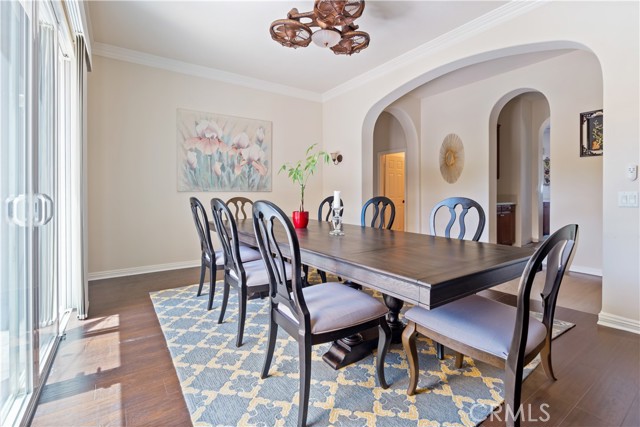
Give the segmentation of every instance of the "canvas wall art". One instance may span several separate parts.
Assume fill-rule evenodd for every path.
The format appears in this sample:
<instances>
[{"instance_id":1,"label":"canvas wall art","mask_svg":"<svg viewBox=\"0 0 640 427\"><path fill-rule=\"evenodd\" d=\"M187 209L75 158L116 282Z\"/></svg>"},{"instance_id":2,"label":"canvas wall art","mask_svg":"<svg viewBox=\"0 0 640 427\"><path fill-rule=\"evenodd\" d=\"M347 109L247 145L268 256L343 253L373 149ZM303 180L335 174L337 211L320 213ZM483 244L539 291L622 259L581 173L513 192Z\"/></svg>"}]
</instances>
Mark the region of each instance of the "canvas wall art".
<instances>
[{"instance_id":1,"label":"canvas wall art","mask_svg":"<svg viewBox=\"0 0 640 427\"><path fill-rule=\"evenodd\" d=\"M271 177L272 173L271 162L272 124L268 121L243 118L211 113L177 109L177 138L178 152L177 159L178 191L213 191L258 192L271 191Z\"/></svg>"}]
</instances>

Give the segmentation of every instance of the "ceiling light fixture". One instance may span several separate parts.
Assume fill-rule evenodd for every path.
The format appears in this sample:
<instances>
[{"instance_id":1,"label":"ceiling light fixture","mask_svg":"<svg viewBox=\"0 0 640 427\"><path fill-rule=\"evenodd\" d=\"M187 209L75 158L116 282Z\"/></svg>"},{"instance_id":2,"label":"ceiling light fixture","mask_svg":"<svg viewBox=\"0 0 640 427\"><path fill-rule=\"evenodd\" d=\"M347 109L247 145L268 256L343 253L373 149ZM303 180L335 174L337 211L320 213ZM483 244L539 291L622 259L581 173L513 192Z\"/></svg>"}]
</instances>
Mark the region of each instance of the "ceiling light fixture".
<instances>
[{"instance_id":1,"label":"ceiling light fixture","mask_svg":"<svg viewBox=\"0 0 640 427\"><path fill-rule=\"evenodd\" d=\"M369 45L370 38L368 33L359 30L354 21L361 16L365 5L365 0L315 0L313 11L300 13L295 7L287 14L287 19L280 19L273 22L270 27L270 32L272 39L284 46L295 48L308 46L312 41L318 46L330 48L336 54L350 55L361 51ZM316 32L311 30L317 26Z\"/></svg>"}]
</instances>

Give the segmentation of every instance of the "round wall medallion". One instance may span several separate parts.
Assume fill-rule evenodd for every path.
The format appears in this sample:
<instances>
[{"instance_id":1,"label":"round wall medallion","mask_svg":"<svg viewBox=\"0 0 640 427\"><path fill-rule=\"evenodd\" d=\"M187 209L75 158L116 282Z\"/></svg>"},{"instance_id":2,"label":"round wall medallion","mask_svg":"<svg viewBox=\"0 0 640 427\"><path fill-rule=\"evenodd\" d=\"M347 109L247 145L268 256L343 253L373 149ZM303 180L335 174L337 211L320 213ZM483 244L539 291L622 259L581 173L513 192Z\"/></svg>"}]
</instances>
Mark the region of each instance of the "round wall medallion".
<instances>
[{"instance_id":1,"label":"round wall medallion","mask_svg":"<svg viewBox=\"0 0 640 427\"><path fill-rule=\"evenodd\" d=\"M455 183L460 176L464 167L464 147L460 138L460 137L452 133L445 137L441 146L439 158L440 170L442 177L449 183Z\"/></svg>"}]
</instances>

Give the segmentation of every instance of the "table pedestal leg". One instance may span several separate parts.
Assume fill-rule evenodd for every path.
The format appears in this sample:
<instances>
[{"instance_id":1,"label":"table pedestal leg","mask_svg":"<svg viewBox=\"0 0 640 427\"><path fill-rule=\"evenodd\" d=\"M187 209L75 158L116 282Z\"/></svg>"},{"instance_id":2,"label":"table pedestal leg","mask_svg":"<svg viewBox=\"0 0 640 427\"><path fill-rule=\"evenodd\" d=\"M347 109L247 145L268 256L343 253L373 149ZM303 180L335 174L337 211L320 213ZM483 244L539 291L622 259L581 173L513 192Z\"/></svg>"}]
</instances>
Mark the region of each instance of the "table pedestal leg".
<instances>
[{"instance_id":1,"label":"table pedestal leg","mask_svg":"<svg viewBox=\"0 0 640 427\"><path fill-rule=\"evenodd\" d=\"M378 328L372 328L363 332L334 342L328 352L323 355L323 360L334 369L339 369L350 364L358 361L371 354L372 350L377 347L378 339ZM404 328L404 323L399 320L399 313L405 302L398 299L384 294L384 301L390 311L387 316L387 321L389 324L392 334L392 343L397 343L401 342L401 335ZM360 286L350 282L345 285L353 287Z\"/></svg>"},{"instance_id":2,"label":"table pedestal leg","mask_svg":"<svg viewBox=\"0 0 640 427\"><path fill-rule=\"evenodd\" d=\"M402 332L403 332L405 326L403 322L399 319L399 314L404 304L404 301L388 295L384 295L384 301L390 311L387 315L387 322L391 330L392 336L391 343L401 343Z\"/></svg>"}]
</instances>

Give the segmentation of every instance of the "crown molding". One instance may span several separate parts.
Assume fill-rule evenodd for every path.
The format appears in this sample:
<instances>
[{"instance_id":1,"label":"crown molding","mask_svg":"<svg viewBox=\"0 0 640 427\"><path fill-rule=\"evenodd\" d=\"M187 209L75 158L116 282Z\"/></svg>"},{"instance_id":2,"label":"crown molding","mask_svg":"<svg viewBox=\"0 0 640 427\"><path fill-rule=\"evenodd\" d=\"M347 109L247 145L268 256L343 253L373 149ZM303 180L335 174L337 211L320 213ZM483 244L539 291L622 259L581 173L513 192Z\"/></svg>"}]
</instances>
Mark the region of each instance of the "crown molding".
<instances>
[{"instance_id":1,"label":"crown molding","mask_svg":"<svg viewBox=\"0 0 640 427\"><path fill-rule=\"evenodd\" d=\"M420 60L461 41L468 39L477 34L536 8L547 2L547 0L534 0L532 1L512 1L464 24L425 43L381 65L323 93L322 102L330 100L374 80L394 72Z\"/></svg>"},{"instance_id":2,"label":"crown molding","mask_svg":"<svg viewBox=\"0 0 640 427\"><path fill-rule=\"evenodd\" d=\"M317 102L322 102L322 95L316 92L304 90L289 86L266 81L216 69L193 64L120 47L103 43L93 42L93 54L108 58L137 64L202 78L213 80L277 94Z\"/></svg>"}]
</instances>

